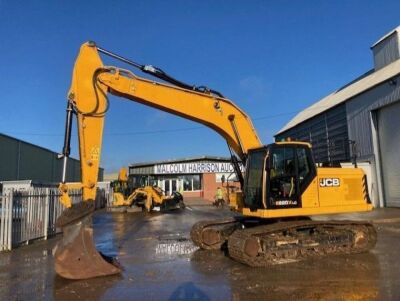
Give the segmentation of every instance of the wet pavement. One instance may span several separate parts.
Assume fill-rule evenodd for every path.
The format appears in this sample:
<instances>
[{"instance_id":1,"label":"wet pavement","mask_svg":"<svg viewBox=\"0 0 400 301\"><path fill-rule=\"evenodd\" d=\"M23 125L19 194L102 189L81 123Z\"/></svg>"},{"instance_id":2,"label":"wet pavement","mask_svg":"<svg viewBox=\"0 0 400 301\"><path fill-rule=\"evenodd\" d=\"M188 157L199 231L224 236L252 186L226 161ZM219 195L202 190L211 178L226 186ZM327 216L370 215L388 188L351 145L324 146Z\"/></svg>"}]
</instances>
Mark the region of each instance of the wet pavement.
<instances>
[{"instance_id":1,"label":"wet pavement","mask_svg":"<svg viewBox=\"0 0 400 301\"><path fill-rule=\"evenodd\" d=\"M122 275L81 281L69 281L56 276L53 267L52 250L59 238L42 241L5 253L0 253L0 300L236 300L400 300L400 261L398 260L400 247L400 209L376 210L373 214L363 215L368 219L375 220L378 233L378 243L374 250L366 254L338 256L264 268L251 268L235 262L219 251L212 252L199 250L190 242L189 233L192 224L199 220L230 215L228 210L193 204L182 211L149 214L135 213L119 213L97 212L93 218L96 245L98 249L107 255L117 256L124 269ZM360 219L360 215L343 215L338 218L349 218Z\"/></svg>"}]
</instances>

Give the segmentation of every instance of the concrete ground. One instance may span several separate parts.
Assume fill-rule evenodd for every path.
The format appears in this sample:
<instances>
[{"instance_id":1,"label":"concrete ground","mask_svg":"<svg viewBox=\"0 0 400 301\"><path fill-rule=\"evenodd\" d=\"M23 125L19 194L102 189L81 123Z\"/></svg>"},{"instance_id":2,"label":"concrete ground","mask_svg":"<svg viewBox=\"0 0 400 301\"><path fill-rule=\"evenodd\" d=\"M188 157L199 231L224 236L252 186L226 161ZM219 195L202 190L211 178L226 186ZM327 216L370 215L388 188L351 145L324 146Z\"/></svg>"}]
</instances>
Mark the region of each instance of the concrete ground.
<instances>
[{"instance_id":1,"label":"concrete ground","mask_svg":"<svg viewBox=\"0 0 400 301\"><path fill-rule=\"evenodd\" d=\"M264 268L251 268L231 260L220 251L210 252L199 250L190 242L189 233L192 224L199 220L230 215L228 210L203 205L199 201L190 203L185 210L168 213L158 213L147 215L140 213L119 213L97 212L94 216L95 241L99 250L108 255L117 256L124 268L122 275L81 281L69 281L56 276L53 267L52 250L59 238L42 241L5 253L0 253L0 300L212 300L400 300L400 209L376 210L372 213L365 214L341 215L336 218L373 219L378 232L378 243L372 251L366 254L338 256Z\"/></svg>"}]
</instances>

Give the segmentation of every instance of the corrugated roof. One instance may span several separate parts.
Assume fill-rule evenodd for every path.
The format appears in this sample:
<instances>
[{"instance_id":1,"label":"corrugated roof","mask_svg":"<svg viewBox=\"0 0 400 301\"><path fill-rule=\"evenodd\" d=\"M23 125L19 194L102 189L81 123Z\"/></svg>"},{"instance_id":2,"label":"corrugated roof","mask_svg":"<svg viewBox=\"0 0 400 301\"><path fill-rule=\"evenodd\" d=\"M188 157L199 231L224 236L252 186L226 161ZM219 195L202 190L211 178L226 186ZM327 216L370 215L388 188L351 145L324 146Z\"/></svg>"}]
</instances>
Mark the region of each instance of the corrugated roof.
<instances>
[{"instance_id":1,"label":"corrugated roof","mask_svg":"<svg viewBox=\"0 0 400 301\"><path fill-rule=\"evenodd\" d=\"M362 78L347 86L332 93L299 113L281 129L274 135L277 135L286 131L303 122L337 105L347 101L352 98L390 79L391 78L400 74L400 60L396 60L396 61Z\"/></svg>"},{"instance_id":2,"label":"corrugated roof","mask_svg":"<svg viewBox=\"0 0 400 301\"><path fill-rule=\"evenodd\" d=\"M204 161L204 160L215 161L230 161L230 158L226 157L210 156L200 156L198 157L192 157L177 159L172 159L156 161L143 162L130 164L129 167L142 167L160 164L165 164L183 162Z\"/></svg>"},{"instance_id":3,"label":"corrugated roof","mask_svg":"<svg viewBox=\"0 0 400 301\"><path fill-rule=\"evenodd\" d=\"M388 37L397 32L398 34L400 31L400 26L397 27L386 34L382 37L376 42L371 46L371 49L375 47L376 45L380 43Z\"/></svg>"}]
</instances>

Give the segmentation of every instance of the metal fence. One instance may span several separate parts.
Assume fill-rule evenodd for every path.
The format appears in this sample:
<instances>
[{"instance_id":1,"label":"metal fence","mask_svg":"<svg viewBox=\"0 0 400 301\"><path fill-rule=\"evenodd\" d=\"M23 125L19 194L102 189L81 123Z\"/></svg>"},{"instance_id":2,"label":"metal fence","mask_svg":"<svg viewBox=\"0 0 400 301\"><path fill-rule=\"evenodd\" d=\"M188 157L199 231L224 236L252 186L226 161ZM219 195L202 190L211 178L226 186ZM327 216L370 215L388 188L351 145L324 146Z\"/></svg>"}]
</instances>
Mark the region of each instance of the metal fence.
<instances>
[{"instance_id":1,"label":"metal fence","mask_svg":"<svg viewBox=\"0 0 400 301\"><path fill-rule=\"evenodd\" d=\"M59 201L60 194L57 188L31 188L26 190L7 190L0 197L0 251L9 250L23 244L29 244L30 241L37 239L46 239L62 231L54 225L64 209L63 205ZM97 194L96 203L96 209L103 208L107 202L109 197L107 191L99 189ZM69 192L73 203L76 203L82 200L81 191L78 190Z\"/></svg>"},{"instance_id":2,"label":"metal fence","mask_svg":"<svg viewBox=\"0 0 400 301\"><path fill-rule=\"evenodd\" d=\"M8 213L12 211L12 197L11 199L9 195L2 195L0 198L1 203L0 207L1 211L0 219L0 251L7 250L11 250L12 238L11 234L12 224L12 217Z\"/></svg>"},{"instance_id":3,"label":"metal fence","mask_svg":"<svg viewBox=\"0 0 400 301\"><path fill-rule=\"evenodd\" d=\"M114 199L112 198L114 198L113 194L113 190L111 189L107 192L106 190L105 193L108 193L107 198L107 202L106 204L107 210L111 210L109 209L112 208L113 203Z\"/></svg>"}]
</instances>

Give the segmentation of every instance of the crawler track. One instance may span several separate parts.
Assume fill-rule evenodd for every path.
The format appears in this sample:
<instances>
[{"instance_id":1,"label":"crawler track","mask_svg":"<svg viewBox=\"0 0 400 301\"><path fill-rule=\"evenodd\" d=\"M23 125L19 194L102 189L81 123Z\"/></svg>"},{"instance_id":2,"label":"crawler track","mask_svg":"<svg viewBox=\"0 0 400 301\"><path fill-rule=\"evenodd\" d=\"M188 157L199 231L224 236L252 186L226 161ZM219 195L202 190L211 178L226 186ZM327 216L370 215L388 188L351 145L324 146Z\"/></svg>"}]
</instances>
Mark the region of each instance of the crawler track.
<instances>
[{"instance_id":1,"label":"crawler track","mask_svg":"<svg viewBox=\"0 0 400 301\"><path fill-rule=\"evenodd\" d=\"M376 232L372 224L365 222L343 221L292 221L288 222L280 222L268 225L263 225L235 231L229 238L228 243L229 256L238 261L253 267L263 267L278 264L299 261L312 257L317 257L332 254L350 254L366 252L375 246L377 238Z\"/></svg>"},{"instance_id":2,"label":"crawler track","mask_svg":"<svg viewBox=\"0 0 400 301\"><path fill-rule=\"evenodd\" d=\"M201 221L194 224L191 230L191 238L195 245L196 245L203 249L212 250L220 249L226 242L231 234L236 230L242 227L240 222L239 222L234 218L227 218L225 219L220 219L205 221Z\"/></svg>"}]
</instances>

